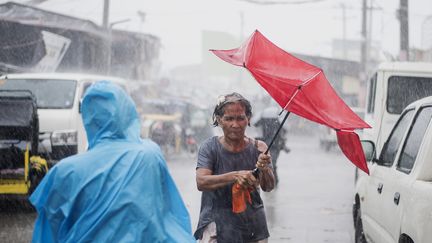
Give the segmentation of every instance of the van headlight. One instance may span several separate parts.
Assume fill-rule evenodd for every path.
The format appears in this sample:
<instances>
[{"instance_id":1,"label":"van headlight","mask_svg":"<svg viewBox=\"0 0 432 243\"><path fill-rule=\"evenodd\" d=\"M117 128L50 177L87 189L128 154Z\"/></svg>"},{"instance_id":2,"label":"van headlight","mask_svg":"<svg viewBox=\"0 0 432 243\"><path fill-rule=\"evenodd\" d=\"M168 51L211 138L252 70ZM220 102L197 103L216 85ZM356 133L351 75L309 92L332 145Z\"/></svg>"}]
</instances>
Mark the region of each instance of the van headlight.
<instances>
[{"instance_id":1,"label":"van headlight","mask_svg":"<svg viewBox=\"0 0 432 243\"><path fill-rule=\"evenodd\" d=\"M59 131L54 131L51 136L51 142L52 146L72 145L77 145L77 131L75 130L61 130Z\"/></svg>"}]
</instances>

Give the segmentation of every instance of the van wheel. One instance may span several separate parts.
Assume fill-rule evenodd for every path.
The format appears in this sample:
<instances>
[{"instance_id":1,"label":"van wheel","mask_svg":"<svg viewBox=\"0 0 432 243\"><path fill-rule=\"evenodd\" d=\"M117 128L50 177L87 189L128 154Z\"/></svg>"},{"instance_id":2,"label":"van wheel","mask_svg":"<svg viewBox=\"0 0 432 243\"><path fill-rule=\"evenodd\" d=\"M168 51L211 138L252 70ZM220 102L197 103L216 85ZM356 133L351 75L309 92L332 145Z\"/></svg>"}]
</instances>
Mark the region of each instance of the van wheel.
<instances>
[{"instance_id":1,"label":"van wheel","mask_svg":"<svg viewBox=\"0 0 432 243\"><path fill-rule=\"evenodd\" d=\"M410 237L406 235L402 235L399 240L398 243L414 243L414 242Z\"/></svg>"},{"instance_id":2,"label":"van wheel","mask_svg":"<svg viewBox=\"0 0 432 243\"><path fill-rule=\"evenodd\" d=\"M357 210L355 222L355 243L367 243L363 230L360 207L358 207Z\"/></svg>"}]
</instances>

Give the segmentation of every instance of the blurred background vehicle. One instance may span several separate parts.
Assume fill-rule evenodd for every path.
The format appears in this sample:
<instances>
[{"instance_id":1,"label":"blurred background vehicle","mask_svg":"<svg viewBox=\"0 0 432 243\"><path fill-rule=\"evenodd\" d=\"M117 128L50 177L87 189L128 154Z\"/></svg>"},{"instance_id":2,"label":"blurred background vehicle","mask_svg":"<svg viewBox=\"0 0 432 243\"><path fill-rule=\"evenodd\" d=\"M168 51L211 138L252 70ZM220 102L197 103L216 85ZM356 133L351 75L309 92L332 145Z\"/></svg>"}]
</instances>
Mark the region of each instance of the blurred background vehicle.
<instances>
[{"instance_id":1,"label":"blurred background vehicle","mask_svg":"<svg viewBox=\"0 0 432 243\"><path fill-rule=\"evenodd\" d=\"M146 137L151 139L160 146L166 156L172 153L179 153L181 144L181 137L180 116L177 114L147 114L142 116L143 121L142 126L142 137Z\"/></svg>"},{"instance_id":2,"label":"blurred background vehicle","mask_svg":"<svg viewBox=\"0 0 432 243\"><path fill-rule=\"evenodd\" d=\"M198 106L190 101L176 98L156 98L152 99L143 99L138 103L142 124L142 137L147 137L152 139L161 146L166 146L170 147L165 150L166 152L171 151L177 153L184 151L196 151L200 143L209 137L213 135L213 131L210 121L211 114L209 110Z\"/></svg>"},{"instance_id":3,"label":"blurred background vehicle","mask_svg":"<svg viewBox=\"0 0 432 243\"><path fill-rule=\"evenodd\" d=\"M336 132L335 130L323 125L320 125L318 129L319 144L320 148L321 148L326 151L329 151L335 147L336 147L337 143L337 139ZM360 107L350 107L360 118L364 119L364 117L365 109ZM362 130L360 129L355 131L360 137L361 139L362 135Z\"/></svg>"},{"instance_id":4,"label":"blurred background vehicle","mask_svg":"<svg viewBox=\"0 0 432 243\"><path fill-rule=\"evenodd\" d=\"M39 140L39 121L37 111L36 99L30 91L24 90L1 90L0 93L0 194L1 198L25 198L33 192L39 183L48 171L47 161L39 156L38 150Z\"/></svg>"},{"instance_id":5,"label":"blurred background vehicle","mask_svg":"<svg viewBox=\"0 0 432 243\"><path fill-rule=\"evenodd\" d=\"M186 137L185 141L186 151L192 154L194 154L196 153L198 149L198 145L197 141L195 137L195 134L193 130L189 128L186 128L186 132L185 133Z\"/></svg>"},{"instance_id":6,"label":"blurred background vehicle","mask_svg":"<svg viewBox=\"0 0 432 243\"><path fill-rule=\"evenodd\" d=\"M80 102L87 88L93 83L100 80L109 80L118 84L128 92L126 83L123 79L105 76L97 76L88 74L72 73L23 73L19 74L9 74L0 77L0 90L29 90L35 97L38 111L39 121L39 153L44 155L50 165L55 163L63 158L87 150L87 139L80 113Z\"/></svg>"}]
</instances>

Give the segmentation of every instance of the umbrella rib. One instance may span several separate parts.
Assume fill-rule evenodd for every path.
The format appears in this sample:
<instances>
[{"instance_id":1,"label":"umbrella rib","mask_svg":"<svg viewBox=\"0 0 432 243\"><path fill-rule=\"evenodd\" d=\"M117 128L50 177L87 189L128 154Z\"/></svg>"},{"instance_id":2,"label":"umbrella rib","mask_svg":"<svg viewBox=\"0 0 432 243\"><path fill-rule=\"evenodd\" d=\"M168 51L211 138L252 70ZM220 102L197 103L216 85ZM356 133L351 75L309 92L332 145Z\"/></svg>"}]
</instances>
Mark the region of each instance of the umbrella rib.
<instances>
[{"instance_id":1,"label":"umbrella rib","mask_svg":"<svg viewBox=\"0 0 432 243\"><path fill-rule=\"evenodd\" d=\"M314 78L322 72L322 70L321 70L315 74L311 77L303 82L302 86L306 85L311 82Z\"/></svg>"},{"instance_id":2,"label":"umbrella rib","mask_svg":"<svg viewBox=\"0 0 432 243\"><path fill-rule=\"evenodd\" d=\"M289 104L290 104L293 99L301 89L304 86L308 84L317 76L322 72L321 68L320 71L315 74L308 79L303 82L304 83L300 85L294 94L287 103L284 108L285 110ZM313 104L306 94L305 95L305 99L311 104ZM311 106L316 112L321 113L320 111L315 108L317 106L313 105Z\"/></svg>"},{"instance_id":3,"label":"umbrella rib","mask_svg":"<svg viewBox=\"0 0 432 243\"><path fill-rule=\"evenodd\" d=\"M306 85L318 75L323 71L321 69L319 72L315 74L311 77L303 82L303 84L299 85L295 92L294 93L291 97L290 99L284 107L283 109L287 109L288 106L292 101L298 93L301 90L302 86Z\"/></svg>"},{"instance_id":4,"label":"umbrella rib","mask_svg":"<svg viewBox=\"0 0 432 243\"><path fill-rule=\"evenodd\" d=\"M255 43L255 38L252 37L250 44L252 46L246 45L245 47L243 57L243 67L247 69L246 62L246 56L248 55L247 59L251 55L251 51L253 48L254 43L255 45L254 41Z\"/></svg>"},{"instance_id":5,"label":"umbrella rib","mask_svg":"<svg viewBox=\"0 0 432 243\"><path fill-rule=\"evenodd\" d=\"M301 87L302 86L299 86L291 97L290 99L284 107L283 109L287 109L288 106L292 101L298 93L300 91Z\"/></svg>"}]
</instances>

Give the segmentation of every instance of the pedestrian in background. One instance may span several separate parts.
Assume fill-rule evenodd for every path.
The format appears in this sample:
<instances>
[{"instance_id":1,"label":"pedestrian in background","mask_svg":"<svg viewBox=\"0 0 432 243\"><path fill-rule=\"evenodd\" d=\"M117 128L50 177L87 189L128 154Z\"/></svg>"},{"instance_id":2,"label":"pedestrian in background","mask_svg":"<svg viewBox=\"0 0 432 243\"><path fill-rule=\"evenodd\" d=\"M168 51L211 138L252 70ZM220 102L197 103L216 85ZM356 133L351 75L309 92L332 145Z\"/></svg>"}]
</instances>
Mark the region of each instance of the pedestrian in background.
<instances>
[{"instance_id":1,"label":"pedestrian in background","mask_svg":"<svg viewBox=\"0 0 432 243\"><path fill-rule=\"evenodd\" d=\"M269 236L263 204L260 194L260 188L266 191L271 191L275 184L270 156L263 153L267 148L266 143L245 136L245 131L250 121L252 114L252 108L248 100L236 92L220 97L213 113L213 124L222 128L224 136L215 136L204 141L199 150L197 159L196 180L198 189L202 192L200 216L195 236L201 242L236 243L251 242L266 242ZM253 175L252 170L257 167L259 168L259 174L257 178Z\"/></svg>"},{"instance_id":2,"label":"pedestrian in background","mask_svg":"<svg viewBox=\"0 0 432 243\"><path fill-rule=\"evenodd\" d=\"M44 178L30 198L38 213L33 234L33 242L180 242L195 242L192 235L189 215L168 169L159 147L153 141L140 139L140 124L135 106L132 100L119 86L107 81L100 81L89 87L82 101L82 116L88 139L88 152L66 158L55 165Z\"/></svg>"},{"instance_id":3,"label":"pedestrian in background","mask_svg":"<svg viewBox=\"0 0 432 243\"><path fill-rule=\"evenodd\" d=\"M259 118L253 125L261 129L262 137L257 138L263 141L269 146L277 131L281 125L278 114L279 112L277 108L273 106L271 106L264 109L259 116ZM277 185L279 181L277 170L277 163L281 150L282 150L288 153L290 150L286 145L286 137L287 133L286 128L282 127L279 133L275 138L273 143L269 150L270 154L272 157L273 171L275 179Z\"/></svg>"}]
</instances>

